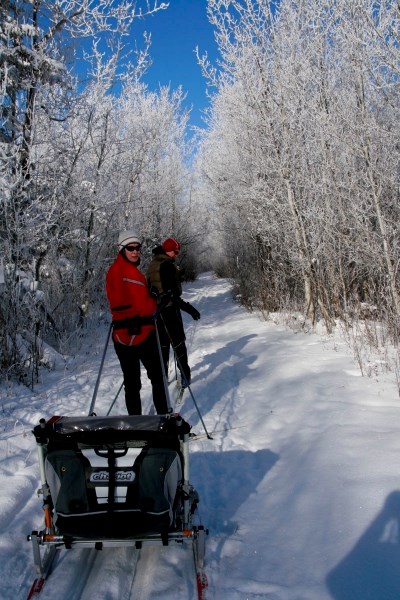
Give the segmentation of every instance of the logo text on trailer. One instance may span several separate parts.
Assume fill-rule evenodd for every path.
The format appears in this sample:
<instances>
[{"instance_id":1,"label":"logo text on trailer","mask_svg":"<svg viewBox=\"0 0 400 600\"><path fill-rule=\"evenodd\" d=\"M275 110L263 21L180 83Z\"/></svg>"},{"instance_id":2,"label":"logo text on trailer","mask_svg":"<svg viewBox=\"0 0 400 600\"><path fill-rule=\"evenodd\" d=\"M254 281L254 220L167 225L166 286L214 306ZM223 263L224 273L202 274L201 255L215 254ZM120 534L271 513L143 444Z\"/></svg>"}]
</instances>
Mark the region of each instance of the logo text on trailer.
<instances>
[{"instance_id":1,"label":"logo text on trailer","mask_svg":"<svg viewBox=\"0 0 400 600\"><path fill-rule=\"evenodd\" d=\"M126 485L133 482L135 478L135 472L131 470L130 471L115 471L115 483L123 484ZM109 472L105 470L96 470L98 471L93 471L90 475L89 482L97 484L107 484L109 481Z\"/></svg>"}]
</instances>

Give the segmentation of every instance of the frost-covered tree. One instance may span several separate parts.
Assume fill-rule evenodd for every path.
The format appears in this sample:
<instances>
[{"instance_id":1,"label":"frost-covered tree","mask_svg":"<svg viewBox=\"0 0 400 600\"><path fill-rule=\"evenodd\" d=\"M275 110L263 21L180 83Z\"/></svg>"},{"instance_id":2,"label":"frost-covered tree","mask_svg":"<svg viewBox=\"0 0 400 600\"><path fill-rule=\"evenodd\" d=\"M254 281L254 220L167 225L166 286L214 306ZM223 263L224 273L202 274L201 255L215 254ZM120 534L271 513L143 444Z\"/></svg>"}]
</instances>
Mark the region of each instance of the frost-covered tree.
<instances>
[{"instance_id":1,"label":"frost-covered tree","mask_svg":"<svg viewBox=\"0 0 400 600\"><path fill-rule=\"evenodd\" d=\"M69 117L67 126L63 123L53 123L40 152L48 156L52 138L58 140L56 147L50 151L53 157L51 173L58 172L58 195L63 201L60 210L65 206L56 239L58 243L56 252L48 245L49 251L42 263L42 272L58 278L59 283L42 281L42 286L52 290L52 304L61 313L65 306L75 306L76 315L84 319L104 298L104 275L106 267L115 255L118 230L134 227L142 234L148 245L166 235L181 235L185 222L185 208L183 202L187 187L188 173L184 163L186 158L184 132L188 113L181 107L182 97L181 92L171 93L165 88L157 94L148 91L145 86L134 79L124 84L118 97L112 95L102 82L93 83L75 102L73 114ZM63 256L63 270L59 269L54 261ZM64 268L66 264L73 265L65 275ZM47 172L46 179L56 179Z\"/></svg>"},{"instance_id":2,"label":"frost-covered tree","mask_svg":"<svg viewBox=\"0 0 400 600\"><path fill-rule=\"evenodd\" d=\"M322 315L329 327L334 318L358 307L363 300L375 305L385 318L392 314L394 331L399 318L398 241L398 144L399 124L396 116L399 106L399 5L392 1L377 3L367 0L354 3L325 0L282 1L274 5L266 0L209 0L209 17L215 27L221 58L218 71L204 59L199 59L205 74L215 89L209 123L198 160L208 194L218 208L218 220L224 231L228 273L238 281L245 299L268 310L289 306L301 308L312 321Z\"/></svg>"},{"instance_id":3,"label":"frost-covered tree","mask_svg":"<svg viewBox=\"0 0 400 600\"><path fill-rule=\"evenodd\" d=\"M3 374L16 373L24 377L27 372L32 384L36 376L44 330L49 327L59 334L59 328L49 309L46 294L40 293L39 282L46 269L43 264L62 247L72 248L75 236L65 229L65 221L69 222L71 194L65 192L64 166L71 167L63 158L65 136L48 138L48 134L68 130L71 115L75 115L77 92L69 70L80 51L86 60L100 56L99 43L108 45L109 68L102 70L101 79L112 86L121 74L121 62L125 73L132 73L126 61L125 44L132 32L132 26L136 17L156 12L167 5L156 0L139 2L99 0L60 0L56 2L45 0L7 0L0 5L0 102L1 252L4 265L5 281L0 308L0 365ZM83 242L84 281L89 280L92 209L86 207L82 212L89 215L84 224L86 237ZM81 193L91 207L91 180L86 188L81 179ZM75 138L76 146L67 148L78 164L80 158L79 143ZM100 148L96 147L98 166L105 160L100 139ZM138 62L136 74L144 67L140 62L147 55L139 52L136 56ZM87 45L82 48L78 41L92 39L92 51ZM70 177L67 187L77 185ZM88 67L86 75L95 75Z\"/></svg>"}]
</instances>

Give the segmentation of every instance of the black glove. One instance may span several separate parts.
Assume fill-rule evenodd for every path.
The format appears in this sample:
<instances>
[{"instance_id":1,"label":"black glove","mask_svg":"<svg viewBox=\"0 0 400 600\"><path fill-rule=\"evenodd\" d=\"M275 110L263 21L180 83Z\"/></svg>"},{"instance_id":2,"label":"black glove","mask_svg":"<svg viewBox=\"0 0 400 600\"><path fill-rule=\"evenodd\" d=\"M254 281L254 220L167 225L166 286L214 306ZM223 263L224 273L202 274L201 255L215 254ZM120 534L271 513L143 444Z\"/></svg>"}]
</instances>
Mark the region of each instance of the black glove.
<instances>
[{"instance_id":1,"label":"black glove","mask_svg":"<svg viewBox=\"0 0 400 600\"><path fill-rule=\"evenodd\" d=\"M159 294L157 288L149 283L148 287L149 289L149 294L155 298L158 299Z\"/></svg>"},{"instance_id":2,"label":"black glove","mask_svg":"<svg viewBox=\"0 0 400 600\"><path fill-rule=\"evenodd\" d=\"M200 312L189 303L186 302L184 307L182 307L184 311L188 313L194 320L199 320L200 318Z\"/></svg>"},{"instance_id":3,"label":"black glove","mask_svg":"<svg viewBox=\"0 0 400 600\"><path fill-rule=\"evenodd\" d=\"M163 293L157 297L157 304L160 311L168 305L171 301L171 295L167 293Z\"/></svg>"}]
</instances>

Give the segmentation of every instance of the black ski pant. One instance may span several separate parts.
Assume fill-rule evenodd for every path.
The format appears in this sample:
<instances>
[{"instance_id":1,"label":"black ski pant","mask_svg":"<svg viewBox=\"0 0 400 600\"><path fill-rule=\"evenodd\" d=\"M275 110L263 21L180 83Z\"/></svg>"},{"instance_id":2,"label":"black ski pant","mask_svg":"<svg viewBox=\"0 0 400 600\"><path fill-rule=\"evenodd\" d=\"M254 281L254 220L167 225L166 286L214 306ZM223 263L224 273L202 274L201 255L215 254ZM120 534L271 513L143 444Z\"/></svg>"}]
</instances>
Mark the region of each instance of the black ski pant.
<instances>
[{"instance_id":1,"label":"black ski pant","mask_svg":"<svg viewBox=\"0 0 400 600\"><path fill-rule=\"evenodd\" d=\"M185 340L186 340L181 313L179 308L172 306L163 309L157 320L158 329L165 371L167 378L168 375L170 348L172 346L180 373L182 378L190 384L191 378L191 371L188 362L188 355Z\"/></svg>"},{"instance_id":2,"label":"black ski pant","mask_svg":"<svg viewBox=\"0 0 400 600\"><path fill-rule=\"evenodd\" d=\"M152 391L153 401L157 414L164 414L168 413L168 405L165 392L164 382L163 367L160 360L155 330L154 329L143 342L135 346L126 346L114 341L114 347L120 363L124 379L125 398L127 410L129 415L142 415L142 409L140 393L141 387L141 372L140 363L142 363L146 370L152 386Z\"/></svg>"}]
</instances>

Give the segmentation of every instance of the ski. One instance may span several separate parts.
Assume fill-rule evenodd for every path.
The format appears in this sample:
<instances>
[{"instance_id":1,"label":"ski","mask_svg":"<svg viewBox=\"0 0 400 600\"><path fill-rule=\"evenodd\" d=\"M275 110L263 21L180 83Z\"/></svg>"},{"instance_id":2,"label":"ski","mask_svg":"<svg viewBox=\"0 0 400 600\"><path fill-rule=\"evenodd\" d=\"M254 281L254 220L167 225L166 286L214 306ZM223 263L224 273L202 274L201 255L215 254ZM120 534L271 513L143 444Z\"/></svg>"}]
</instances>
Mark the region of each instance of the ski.
<instances>
[{"instance_id":1,"label":"ski","mask_svg":"<svg viewBox=\"0 0 400 600\"><path fill-rule=\"evenodd\" d=\"M43 566L41 570L41 574L39 577L35 578L27 596L27 600L34 598L40 594L43 588L51 569L51 567L55 557L57 549L54 545L47 551L43 561Z\"/></svg>"},{"instance_id":2,"label":"ski","mask_svg":"<svg viewBox=\"0 0 400 600\"><path fill-rule=\"evenodd\" d=\"M207 576L204 570L202 569L197 569L196 574L197 588L198 596L198 600L207 600L206 594L207 594L208 585L208 581Z\"/></svg>"},{"instance_id":3,"label":"ski","mask_svg":"<svg viewBox=\"0 0 400 600\"><path fill-rule=\"evenodd\" d=\"M40 593L41 592L45 582L45 577L40 577L35 579L28 594L27 599L28 600L29 600Z\"/></svg>"},{"instance_id":4,"label":"ski","mask_svg":"<svg viewBox=\"0 0 400 600\"><path fill-rule=\"evenodd\" d=\"M193 545L193 555L195 572L196 576L197 594L198 600L207 600L208 579L204 567L205 543L205 538L208 534L208 530L205 530L203 526L199 526L196 530L196 536Z\"/></svg>"}]
</instances>

